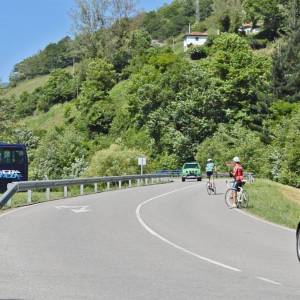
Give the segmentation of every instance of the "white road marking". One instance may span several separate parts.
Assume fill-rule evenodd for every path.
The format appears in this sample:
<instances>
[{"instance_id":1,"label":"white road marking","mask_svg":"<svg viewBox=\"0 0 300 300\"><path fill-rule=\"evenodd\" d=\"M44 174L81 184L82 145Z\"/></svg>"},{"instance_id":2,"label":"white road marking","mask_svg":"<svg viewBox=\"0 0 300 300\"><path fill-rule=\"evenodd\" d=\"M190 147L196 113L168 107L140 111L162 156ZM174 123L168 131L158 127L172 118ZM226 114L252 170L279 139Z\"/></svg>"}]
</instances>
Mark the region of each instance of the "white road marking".
<instances>
[{"instance_id":1,"label":"white road marking","mask_svg":"<svg viewBox=\"0 0 300 300\"><path fill-rule=\"evenodd\" d=\"M89 206L70 206L64 205L62 206L54 206L55 208L59 210L64 209L68 209L75 213L85 213L90 211Z\"/></svg>"},{"instance_id":2,"label":"white road marking","mask_svg":"<svg viewBox=\"0 0 300 300\"><path fill-rule=\"evenodd\" d=\"M255 277L258 279L265 282L275 285L282 285L280 283L263 277Z\"/></svg>"},{"instance_id":3,"label":"white road marking","mask_svg":"<svg viewBox=\"0 0 300 300\"><path fill-rule=\"evenodd\" d=\"M240 269L227 265L217 261L211 259L200 255L189 250L169 240L153 230L151 227L144 222L141 216L141 208L148 203L154 200L165 197L166 196L186 189L191 188L190 186L185 188L180 189L176 189L170 192L159 195L155 197L149 199L143 202L137 207L136 212L136 216L141 225L152 235L156 237L162 241L179 250L185 253L193 256L201 260L218 266L232 271L238 272L242 272ZM193 185L192 187L199 186L197 185Z\"/></svg>"}]
</instances>

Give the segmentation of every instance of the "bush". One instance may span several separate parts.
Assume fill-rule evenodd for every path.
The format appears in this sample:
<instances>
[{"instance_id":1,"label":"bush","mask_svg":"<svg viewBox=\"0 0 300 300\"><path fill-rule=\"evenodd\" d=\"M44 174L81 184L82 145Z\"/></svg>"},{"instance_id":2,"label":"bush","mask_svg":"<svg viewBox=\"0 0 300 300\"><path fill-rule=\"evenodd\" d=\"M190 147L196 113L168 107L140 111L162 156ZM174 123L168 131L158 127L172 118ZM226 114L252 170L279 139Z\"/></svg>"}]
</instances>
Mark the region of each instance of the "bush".
<instances>
[{"instance_id":1,"label":"bush","mask_svg":"<svg viewBox=\"0 0 300 300\"><path fill-rule=\"evenodd\" d=\"M85 158L87 154L84 137L72 128L65 128L64 130L56 128L47 133L47 135L40 141L40 145L34 154L34 159L30 170L30 174L33 179L43 179L47 178L52 179L67 178L81 175L85 169L87 165Z\"/></svg>"},{"instance_id":2,"label":"bush","mask_svg":"<svg viewBox=\"0 0 300 300\"><path fill-rule=\"evenodd\" d=\"M268 41L267 39L258 39L252 36L250 36L249 39L249 44L252 49L255 50L263 49L267 47Z\"/></svg>"},{"instance_id":3,"label":"bush","mask_svg":"<svg viewBox=\"0 0 300 300\"><path fill-rule=\"evenodd\" d=\"M141 154L138 150L134 149L124 148L121 146L114 144L112 144L108 149L104 149L99 151L94 154L91 160L90 165L86 173L87 176L113 176L130 175L139 173L138 158Z\"/></svg>"},{"instance_id":4,"label":"bush","mask_svg":"<svg viewBox=\"0 0 300 300\"><path fill-rule=\"evenodd\" d=\"M192 46L188 51L189 54L191 59L194 60L199 60L207 57L208 55L208 49L204 46Z\"/></svg>"}]
</instances>

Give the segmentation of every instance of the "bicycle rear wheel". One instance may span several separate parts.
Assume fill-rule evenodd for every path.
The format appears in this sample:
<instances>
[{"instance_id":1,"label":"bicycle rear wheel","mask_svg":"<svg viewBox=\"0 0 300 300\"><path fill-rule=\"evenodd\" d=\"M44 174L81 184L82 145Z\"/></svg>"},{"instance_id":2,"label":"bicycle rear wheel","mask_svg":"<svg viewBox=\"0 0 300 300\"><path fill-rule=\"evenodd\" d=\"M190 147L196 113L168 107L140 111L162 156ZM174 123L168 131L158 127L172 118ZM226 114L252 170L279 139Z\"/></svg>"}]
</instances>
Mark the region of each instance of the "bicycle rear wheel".
<instances>
[{"instance_id":1,"label":"bicycle rear wheel","mask_svg":"<svg viewBox=\"0 0 300 300\"><path fill-rule=\"evenodd\" d=\"M243 191L241 205L242 208L247 208L249 204L249 196L247 192L245 191Z\"/></svg>"},{"instance_id":2,"label":"bicycle rear wheel","mask_svg":"<svg viewBox=\"0 0 300 300\"><path fill-rule=\"evenodd\" d=\"M225 202L228 208L233 208L233 204L234 202L232 192L234 191L231 188L227 189L227 190L225 194Z\"/></svg>"},{"instance_id":3,"label":"bicycle rear wheel","mask_svg":"<svg viewBox=\"0 0 300 300\"><path fill-rule=\"evenodd\" d=\"M206 187L208 195L211 195L212 192L211 185L209 182L207 182Z\"/></svg>"}]
</instances>

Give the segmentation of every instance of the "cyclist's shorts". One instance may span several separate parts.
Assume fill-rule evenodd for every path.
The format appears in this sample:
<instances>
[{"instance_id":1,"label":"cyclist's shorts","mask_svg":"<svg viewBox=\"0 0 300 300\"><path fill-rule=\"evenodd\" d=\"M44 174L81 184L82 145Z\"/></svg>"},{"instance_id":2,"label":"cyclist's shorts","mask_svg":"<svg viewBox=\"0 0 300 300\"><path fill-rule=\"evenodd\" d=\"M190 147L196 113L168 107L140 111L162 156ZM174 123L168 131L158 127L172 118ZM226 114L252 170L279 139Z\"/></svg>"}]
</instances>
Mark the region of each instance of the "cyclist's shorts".
<instances>
[{"instance_id":1,"label":"cyclist's shorts","mask_svg":"<svg viewBox=\"0 0 300 300\"><path fill-rule=\"evenodd\" d=\"M232 187L233 190L238 191L240 187L244 186L243 185L243 182L241 181L234 181Z\"/></svg>"},{"instance_id":2,"label":"cyclist's shorts","mask_svg":"<svg viewBox=\"0 0 300 300\"><path fill-rule=\"evenodd\" d=\"M211 171L209 171L206 173L208 178L210 178L213 174L213 172Z\"/></svg>"}]
</instances>

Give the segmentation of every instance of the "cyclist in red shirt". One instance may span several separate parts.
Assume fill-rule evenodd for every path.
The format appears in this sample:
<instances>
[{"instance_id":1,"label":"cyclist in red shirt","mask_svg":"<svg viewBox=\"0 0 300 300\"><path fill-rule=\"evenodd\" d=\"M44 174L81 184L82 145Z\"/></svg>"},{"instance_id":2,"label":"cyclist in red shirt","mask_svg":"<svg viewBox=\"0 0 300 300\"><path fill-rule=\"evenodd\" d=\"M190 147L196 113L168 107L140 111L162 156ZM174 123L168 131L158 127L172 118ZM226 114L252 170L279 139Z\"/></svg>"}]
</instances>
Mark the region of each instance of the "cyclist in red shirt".
<instances>
[{"instance_id":1,"label":"cyclist in red shirt","mask_svg":"<svg viewBox=\"0 0 300 300\"><path fill-rule=\"evenodd\" d=\"M236 156L236 157L233 158L234 166L233 170L231 173L234 179L234 182L232 187L233 189L233 196L232 194L233 200L233 207L236 207L237 205L237 194L238 188L242 186L243 184L244 177L243 174L243 168L240 162L240 158Z\"/></svg>"}]
</instances>

